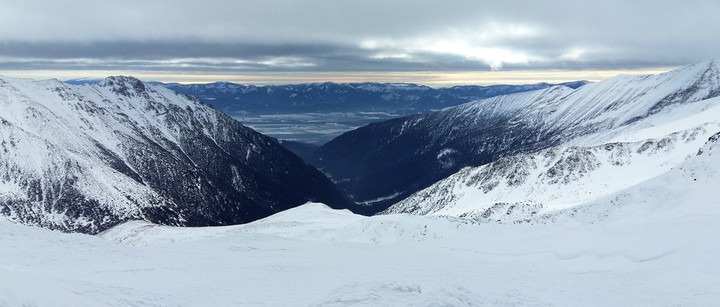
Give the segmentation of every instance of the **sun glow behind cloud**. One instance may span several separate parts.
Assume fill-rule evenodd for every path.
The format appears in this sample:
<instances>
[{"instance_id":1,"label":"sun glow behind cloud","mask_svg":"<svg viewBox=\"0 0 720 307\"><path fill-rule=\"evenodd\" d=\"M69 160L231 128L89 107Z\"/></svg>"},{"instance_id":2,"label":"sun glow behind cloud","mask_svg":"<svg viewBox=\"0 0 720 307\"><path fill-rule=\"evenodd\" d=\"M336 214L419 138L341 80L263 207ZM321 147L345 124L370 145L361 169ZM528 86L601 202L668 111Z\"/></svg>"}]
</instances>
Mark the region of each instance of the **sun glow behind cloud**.
<instances>
[{"instance_id":1,"label":"sun glow behind cloud","mask_svg":"<svg viewBox=\"0 0 720 307\"><path fill-rule=\"evenodd\" d=\"M535 38L541 34L540 27L520 24L491 22L481 26L468 28L453 28L423 35L419 37L403 38L370 38L362 40L359 44L360 48L376 52L370 57L374 59L405 59L411 61L422 61L423 54L430 54L438 56L452 56L459 57L468 61L476 61L486 64L493 70L501 70L504 64L526 64L530 61L543 61L540 57L530 55L526 52L503 46L505 42Z\"/></svg>"}]
</instances>

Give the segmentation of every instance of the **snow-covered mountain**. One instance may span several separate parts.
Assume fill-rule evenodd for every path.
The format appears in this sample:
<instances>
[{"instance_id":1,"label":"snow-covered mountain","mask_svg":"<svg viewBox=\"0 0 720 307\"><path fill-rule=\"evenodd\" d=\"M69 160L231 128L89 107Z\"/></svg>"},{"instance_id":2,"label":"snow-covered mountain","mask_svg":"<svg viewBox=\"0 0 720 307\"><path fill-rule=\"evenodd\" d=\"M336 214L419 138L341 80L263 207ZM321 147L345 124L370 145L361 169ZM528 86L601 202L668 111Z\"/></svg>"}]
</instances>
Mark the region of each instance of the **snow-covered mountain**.
<instances>
[{"instance_id":1,"label":"snow-covered mountain","mask_svg":"<svg viewBox=\"0 0 720 307\"><path fill-rule=\"evenodd\" d=\"M469 103L436 112L372 124L344 134L318 149L313 163L339 183L360 203L368 204L367 210L382 210L417 191L425 188L467 166L481 166L505 157L534 152L562 145L588 147L584 149L598 155L602 144L613 142L613 137L625 131L637 130L652 125L662 114L673 113L678 120L684 114L694 112L709 99L720 95L720 69L717 62L712 60L680 68L663 74L639 76L619 76L575 89L559 86L536 91L496 97ZM670 130L663 134L646 135L627 133L622 142L641 142L651 138L661 139L681 130ZM546 153L560 159L579 154L557 149ZM558 163L550 158L517 158L528 163ZM618 144L629 151L640 144Z\"/></svg>"},{"instance_id":2,"label":"snow-covered mountain","mask_svg":"<svg viewBox=\"0 0 720 307\"><path fill-rule=\"evenodd\" d=\"M0 213L14 221L55 229L93 233L101 231L128 219L142 219L162 224L195 226L233 224L251 221L311 200L323 201L336 207L346 207L350 204L326 177L275 142L191 97L178 94L162 87L152 86L130 77L110 77L98 83L76 86L53 80L39 81L5 78L0 79Z\"/></svg>"},{"instance_id":3,"label":"snow-covered mountain","mask_svg":"<svg viewBox=\"0 0 720 307\"><path fill-rule=\"evenodd\" d=\"M716 62L710 61L661 75L643 78L653 82L660 80L663 87L673 84L689 84L685 90L670 95L666 88L643 87L632 104L612 104L611 108L591 105L597 111L566 108L561 111L562 116L554 119L554 124L565 130L557 136L564 138L562 145L538 151L504 157L479 167L468 167L388 208L385 213L435 214L467 217L484 222L536 222L560 212L571 211L603 198L670 172L698 153L708 140L712 140L720 129L720 100L717 96L720 77ZM681 77L699 76L694 84ZM590 128L591 134L581 130L583 124ZM622 82L626 76L608 80Z\"/></svg>"}]
</instances>

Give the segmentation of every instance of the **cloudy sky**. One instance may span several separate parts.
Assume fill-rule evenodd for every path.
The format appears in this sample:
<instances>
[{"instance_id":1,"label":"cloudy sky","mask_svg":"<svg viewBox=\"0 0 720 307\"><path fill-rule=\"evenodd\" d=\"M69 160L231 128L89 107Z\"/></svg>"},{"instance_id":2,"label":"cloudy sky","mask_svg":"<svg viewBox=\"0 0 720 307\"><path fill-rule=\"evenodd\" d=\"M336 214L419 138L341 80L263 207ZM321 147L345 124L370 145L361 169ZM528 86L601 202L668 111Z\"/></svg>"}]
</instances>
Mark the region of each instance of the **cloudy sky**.
<instances>
[{"instance_id":1,"label":"cloudy sky","mask_svg":"<svg viewBox=\"0 0 720 307\"><path fill-rule=\"evenodd\" d=\"M0 5L0 75L40 78L96 78L116 74L131 74L147 80L202 82L222 80L257 84L326 81L406 81L435 85L469 83L522 83L532 81L558 81L578 79L600 79L619 73L655 72L720 56L720 0L655 1L635 0L578 1L574 0L537 1L423 0L403 1L381 0L332 0L154 1L82 1L4 0Z\"/></svg>"}]
</instances>

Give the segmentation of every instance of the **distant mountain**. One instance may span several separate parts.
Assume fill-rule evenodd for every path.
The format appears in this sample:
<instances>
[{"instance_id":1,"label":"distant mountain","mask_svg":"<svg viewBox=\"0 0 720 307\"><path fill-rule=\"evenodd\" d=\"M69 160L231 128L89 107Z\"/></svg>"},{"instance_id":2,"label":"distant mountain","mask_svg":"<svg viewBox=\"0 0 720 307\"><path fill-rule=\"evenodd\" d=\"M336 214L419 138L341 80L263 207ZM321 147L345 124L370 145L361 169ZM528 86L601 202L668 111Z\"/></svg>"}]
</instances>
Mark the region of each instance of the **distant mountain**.
<instances>
[{"instance_id":1,"label":"distant mountain","mask_svg":"<svg viewBox=\"0 0 720 307\"><path fill-rule=\"evenodd\" d=\"M507 157L525 153L530 153L565 144L584 136L592 135L590 146L600 145L609 140L606 134L616 133L636 122L652 122L653 116L671 109L720 96L720 69L717 61L708 61L681 68L664 74L641 76L619 76L575 89L559 86L536 91L495 97L470 103L436 112L371 124L344 134L319 148L312 161L353 196L356 202L366 205L365 213L381 211L412 194L427 187L467 166L480 166ZM442 197L437 193L447 193L441 189L435 191L434 197Z\"/></svg>"},{"instance_id":2,"label":"distant mountain","mask_svg":"<svg viewBox=\"0 0 720 307\"><path fill-rule=\"evenodd\" d=\"M232 116L247 114L276 114L324 112L390 111L411 114L437 110L479 99L500 95L541 89L553 86L546 83L526 85L460 86L438 89L425 86L407 83L319 83L288 85L272 85L262 86L246 85L224 82L218 82L207 84L159 84L180 93L196 96L206 103ZM587 83L583 81L564 83L564 85L575 88Z\"/></svg>"},{"instance_id":3,"label":"distant mountain","mask_svg":"<svg viewBox=\"0 0 720 307\"><path fill-rule=\"evenodd\" d=\"M0 190L0 214L21 223L68 231L96 233L127 220L140 219L162 224L191 226L236 224L251 221L309 201L322 201L340 209L353 206L325 176L271 139L246 127L222 113L204 105L195 98L178 94L162 87L149 85L130 77L111 77L96 83L77 86L54 80L40 81L0 78Z\"/></svg>"}]
</instances>

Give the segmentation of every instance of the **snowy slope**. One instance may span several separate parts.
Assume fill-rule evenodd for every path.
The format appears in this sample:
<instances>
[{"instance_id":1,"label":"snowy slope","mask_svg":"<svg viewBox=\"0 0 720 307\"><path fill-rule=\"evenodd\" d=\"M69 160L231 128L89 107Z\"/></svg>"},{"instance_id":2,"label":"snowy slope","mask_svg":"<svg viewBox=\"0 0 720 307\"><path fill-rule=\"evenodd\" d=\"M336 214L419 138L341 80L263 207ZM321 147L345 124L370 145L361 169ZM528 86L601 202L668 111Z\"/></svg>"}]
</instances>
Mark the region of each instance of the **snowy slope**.
<instances>
[{"instance_id":1,"label":"snowy slope","mask_svg":"<svg viewBox=\"0 0 720 307\"><path fill-rule=\"evenodd\" d=\"M89 305L138 306L215 306L224 305L273 306L600 306L620 305L667 306L709 306L720 300L717 235L720 231L720 218L716 207L700 216L694 213L711 207L689 202L680 210L667 209L661 204L633 219L614 219L606 224L490 225L469 223L465 220L438 217L398 215L363 217L317 204L300 206L262 220L243 225L199 228L177 228L132 221L111 229L99 237L77 234L65 234L0 221L0 264L0 306L36 305L45 306Z\"/></svg>"},{"instance_id":2,"label":"snowy slope","mask_svg":"<svg viewBox=\"0 0 720 307\"><path fill-rule=\"evenodd\" d=\"M0 77L0 179L0 213L16 221L56 229L94 233L129 219L143 219L171 225L213 225L246 222L312 200L326 199L329 204L342 207L348 204L324 176L271 140L191 98L160 87L153 87L131 77L110 77L96 84L79 86L69 85L56 80L36 81Z\"/></svg>"},{"instance_id":3,"label":"snowy slope","mask_svg":"<svg viewBox=\"0 0 720 307\"><path fill-rule=\"evenodd\" d=\"M712 134L720 130L720 99L714 98L706 103L712 107L692 116L684 117L676 122L669 122L650 128L644 128L641 133L647 138L653 129L657 136L640 141L630 142L614 142L593 146L555 147L532 153L506 157L479 167L469 167L419 192L389 208L383 213L401 213L447 215L471 218L476 221L495 222L508 222L527 221L549 212L583 204L614 193L664 174L682 163L689 157L694 156ZM669 127L684 128L684 123L692 123L695 127L663 135ZM613 133L618 138L627 138L631 135L626 128L622 133ZM646 126L641 121L636 124Z\"/></svg>"},{"instance_id":4,"label":"snowy slope","mask_svg":"<svg viewBox=\"0 0 720 307\"><path fill-rule=\"evenodd\" d=\"M663 221L671 220L680 215L690 217L707 217L711 219L718 216L720 192L717 188L717 184L720 180L720 160L717 155L720 150L720 131L707 138L703 146L684 161L672 169L656 177L606 196L569 209L561 210L536 217L533 221L545 223L571 220L583 223L591 222L608 224L625 222L640 217ZM712 233L713 238L717 239L717 233Z\"/></svg>"},{"instance_id":5,"label":"snowy slope","mask_svg":"<svg viewBox=\"0 0 720 307\"><path fill-rule=\"evenodd\" d=\"M351 193L356 201L361 203L383 198L374 209L382 209L468 166L481 166L503 157L532 152L556 146L596 146L611 142L623 132L643 128L635 123L642 120L647 125L652 125L653 120L670 110L686 113L685 108L697 109L698 105L711 98L720 96L720 61L709 60L661 74L641 76L619 76L577 88L555 87L533 92L501 96L473 102L432 113L408 117L369 125L342 135L318 149L314 163ZM654 135L647 138L664 136Z\"/></svg>"}]
</instances>

